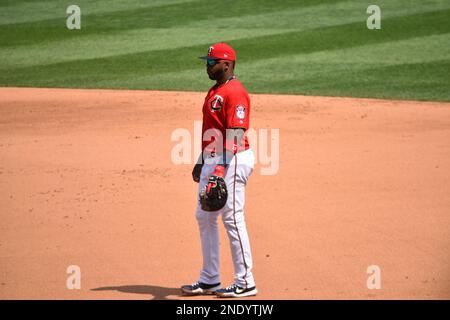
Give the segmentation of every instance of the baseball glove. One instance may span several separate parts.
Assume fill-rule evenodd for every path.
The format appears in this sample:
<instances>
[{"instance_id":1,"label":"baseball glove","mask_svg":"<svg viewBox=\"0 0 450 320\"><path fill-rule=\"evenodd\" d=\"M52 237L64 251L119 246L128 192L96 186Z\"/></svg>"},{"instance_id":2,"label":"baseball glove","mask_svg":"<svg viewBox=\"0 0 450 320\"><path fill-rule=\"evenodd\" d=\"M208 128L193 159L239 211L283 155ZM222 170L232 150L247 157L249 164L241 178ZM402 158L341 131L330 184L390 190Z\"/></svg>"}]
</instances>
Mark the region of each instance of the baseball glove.
<instances>
[{"instance_id":1,"label":"baseball glove","mask_svg":"<svg viewBox=\"0 0 450 320\"><path fill-rule=\"evenodd\" d=\"M200 202L202 210L207 211L217 211L224 207L226 203L228 194L226 184L223 178L219 176L213 175L209 178L208 184L205 187L200 193Z\"/></svg>"}]
</instances>

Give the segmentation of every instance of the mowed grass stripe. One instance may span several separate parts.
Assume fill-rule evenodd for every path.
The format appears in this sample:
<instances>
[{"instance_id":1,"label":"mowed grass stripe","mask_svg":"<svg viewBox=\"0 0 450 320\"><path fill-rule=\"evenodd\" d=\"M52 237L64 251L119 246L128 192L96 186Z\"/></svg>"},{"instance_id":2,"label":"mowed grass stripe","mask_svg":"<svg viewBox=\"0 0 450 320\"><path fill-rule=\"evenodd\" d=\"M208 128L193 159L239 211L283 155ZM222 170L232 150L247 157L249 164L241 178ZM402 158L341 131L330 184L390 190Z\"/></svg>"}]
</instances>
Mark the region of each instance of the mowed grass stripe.
<instances>
[{"instance_id":1,"label":"mowed grass stripe","mask_svg":"<svg viewBox=\"0 0 450 320\"><path fill-rule=\"evenodd\" d=\"M236 17L276 10L282 10L288 8L304 7L324 3L333 3L337 0L309 0L299 1L295 0L275 1L271 0L249 1L232 0L234 1L198 1L186 3L174 4L152 8L143 8L96 14L82 14L83 23L82 32L74 32L66 29L65 21L66 17L64 13L60 18L24 23L3 25L0 35L0 47L34 44L70 38L84 37L93 34L104 34L128 30L154 27L161 28L180 27L192 21L204 21L204 29L214 25L215 18L219 13Z\"/></svg>"},{"instance_id":2,"label":"mowed grass stripe","mask_svg":"<svg viewBox=\"0 0 450 320\"><path fill-rule=\"evenodd\" d=\"M87 37L78 37L26 46L5 47L0 49L1 69L12 67L46 64L83 59L99 58L122 54L175 48L207 42L215 42L219 39L228 41L253 36L269 35L291 31L299 31L360 21L364 24L365 11L359 2L352 0L330 4L326 4L254 15L236 18L218 18L214 20L214 25L219 26L223 25L228 27L201 28L201 22L189 23L181 28L150 28L126 30L121 32L102 34L92 34ZM436 7L445 7L450 8L450 2L443 2L439 1L432 6L425 4L410 6L405 6L405 0L401 0L397 2L388 4L383 17L387 18L426 11ZM249 29L244 26L265 25L271 27ZM27 59L31 52L34 59ZM276 19L277 15L284 19ZM287 29L280 29L281 25Z\"/></svg>"},{"instance_id":3,"label":"mowed grass stripe","mask_svg":"<svg viewBox=\"0 0 450 320\"><path fill-rule=\"evenodd\" d=\"M450 10L384 20L384 29L377 31L369 31L358 23L349 24L337 27L330 27L300 32L291 32L279 35L265 36L232 41L232 45L240 52L240 63L295 54L361 46L374 43L379 43L411 38L420 36L446 33L450 32L450 24L446 21ZM83 60L49 65L15 69L13 74L0 73L0 83L7 85L27 85L34 84L40 86L96 87L96 82L120 77L137 76L192 69L198 66L197 56L204 53L207 44L170 50L151 51L142 53L122 55L106 58ZM190 89L189 83L177 83L174 78L174 89ZM346 38L338 35L347 34Z\"/></svg>"},{"instance_id":4,"label":"mowed grass stripe","mask_svg":"<svg viewBox=\"0 0 450 320\"><path fill-rule=\"evenodd\" d=\"M230 41L258 36L277 34L292 31L281 29L249 29L241 28L213 29L205 30L198 28L177 28L159 29L150 28L121 32L117 34L92 35L83 39L75 39L54 42L37 45L0 48L0 70L11 70L15 68L52 64L64 62L110 57L141 52L146 53L159 50L175 50L179 48L200 45L204 46L201 54L205 54L209 44L215 43L218 39ZM32 55L32 59L28 58Z\"/></svg>"},{"instance_id":5,"label":"mowed grass stripe","mask_svg":"<svg viewBox=\"0 0 450 320\"><path fill-rule=\"evenodd\" d=\"M350 47L334 50L317 51L312 53L297 54L254 61L243 64L239 69L245 79L249 80L261 73L267 73L272 75L271 79L263 79L257 82L265 82L268 87L274 80L284 80L296 82L310 81L319 78L324 78L328 75L350 70L359 72L368 69L398 65L406 62L414 64L419 63L426 63L443 60L443 57L450 57L450 33L427 36L394 41L371 44L355 47ZM289 69L297 72L284 72ZM400 57L399 52L403 52Z\"/></svg>"},{"instance_id":6,"label":"mowed grass stripe","mask_svg":"<svg viewBox=\"0 0 450 320\"><path fill-rule=\"evenodd\" d=\"M74 4L78 5L81 9L82 16L88 15L128 10L131 8L138 9L155 7L195 1L196 0L153 0L149 1L135 0L82 0L73 1L73 3L63 0L31 1L10 1L8 5L4 5L4 0L0 1L0 25L18 23L22 23L56 19L60 20L66 16L66 10L69 5Z\"/></svg>"},{"instance_id":7,"label":"mowed grass stripe","mask_svg":"<svg viewBox=\"0 0 450 320\"><path fill-rule=\"evenodd\" d=\"M259 13L254 13L245 16L231 17L219 17L214 20L214 26L219 27L226 28L230 26L246 28L268 28L272 29L277 28L285 29L289 28L298 31L314 28L336 25L359 21L364 24L369 15L366 11L368 3L352 0L348 0L332 3L317 3L311 6L296 8L288 8L284 10ZM450 1L446 0L420 1L402 0L379 0L375 2L381 9L381 15L383 19L395 17L450 9ZM186 24L186 27L203 27L204 21L195 20Z\"/></svg>"},{"instance_id":8,"label":"mowed grass stripe","mask_svg":"<svg viewBox=\"0 0 450 320\"><path fill-rule=\"evenodd\" d=\"M396 65L384 66L362 69L348 69L340 73L331 72L324 76L312 78L307 81L294 83L290 80L273 81L269 84L260 82L249 84L253 93L282 93L289 94L301 92L307 95L366 97L393 99L430 100L443 101L450 101L450 83L448 75L450 70L450 60L437 60L439 61L412 63L404 63ZM317 67L327 68L327 65L323 64Z\"/></svg>"},{"instance_id":9,"label":"mowed grass stripe","mask_svg":"<svg viewBox=\"0 0 450 320\"><path fill-rule=\"evenodd\" d=\"M251 77L243 70L237 72L239 78L252 93L295 94L330 96L342 96L368 98L450 101L450 97L448 73L450 69L450 60L437 60L432 62L406 63L386 66L360 65L356 68L350 65L343 66L340 71L333 69L337 66L324 63L309 66L312 72L317 72L317 76L308 80L301 77L302 70L294 70L299 74L297 79L282 80L278 75L272 75L271 81L263 81L259 78ZM205 91L214 83L207 79L204 69L198 68L195 70L178 73L174 72L130 79L130 83L137 89L145 89L156 86L163 90L174 90L173 82L177 77L182 81L190 83L191 89L177 89L188 91ZM101 88L110 88L127 89L123 85L123 81L116 79L98 81L97 86ZM327 68L330 72L319 72Z\"/></svg>"}]
</instances>

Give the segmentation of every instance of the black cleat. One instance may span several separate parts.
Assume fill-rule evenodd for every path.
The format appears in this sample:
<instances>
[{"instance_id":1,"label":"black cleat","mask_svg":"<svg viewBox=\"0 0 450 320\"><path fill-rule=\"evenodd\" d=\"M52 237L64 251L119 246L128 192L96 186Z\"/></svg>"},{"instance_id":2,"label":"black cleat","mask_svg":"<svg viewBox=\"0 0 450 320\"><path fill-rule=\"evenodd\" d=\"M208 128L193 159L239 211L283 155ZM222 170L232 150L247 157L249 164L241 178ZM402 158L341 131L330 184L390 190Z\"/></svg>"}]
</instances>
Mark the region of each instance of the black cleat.
<instances>
[{"instance_id":1,"label":"black cleat","mask_svg":"<svg viewBox=\"0 0 450 320\"><path fill-rule=\"evenodd\" d=\"M221 284L220 283L212 284L207 284L199 282L196 282L190 285L183 285L181 288L183 294L190 295L203 295L214 294L217 290L221 288Z\"/></svg>"},{"instance_id":2,"label":"black cleat","mask_svg":"<svg viewBox=\"0 0 450 320\"><path fill-rule=\"evenodd\" d=\"M217 290L216 291L217 296L223 298L228 298L226 297L233 298L238 298L251 296L255 296L258 292L255 286L250 288L242 288L235 284L234 284L230 286L229 287Z\"/></svg>"}]
</instances>

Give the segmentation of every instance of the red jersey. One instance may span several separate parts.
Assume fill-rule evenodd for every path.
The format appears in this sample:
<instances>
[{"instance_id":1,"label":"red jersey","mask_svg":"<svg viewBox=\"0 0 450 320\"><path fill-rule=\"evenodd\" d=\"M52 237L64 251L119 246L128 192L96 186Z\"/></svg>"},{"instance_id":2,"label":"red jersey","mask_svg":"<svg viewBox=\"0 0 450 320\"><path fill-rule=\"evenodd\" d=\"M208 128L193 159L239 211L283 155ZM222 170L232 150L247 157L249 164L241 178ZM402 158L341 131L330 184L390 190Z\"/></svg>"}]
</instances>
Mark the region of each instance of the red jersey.
<instances>
[{"instance_id":1,"label":"red jersey","mask_svg":"<svg viewBox=\"0 0 450 320\"><path fill-rule=\"evenodd\" d=\"M202 150L207 150L208 152L219 151L221 147L226 148L233 152L240 152L249 149L249 144L246 134L243 139L240 143L240 147L236 150L236 146L227 145L226 140L226 129L237 128L243 128L246 132L249 127L250 105L250 99L247 92L239 80L234 78L226 83L219 86L215 85L208 91L203 105L202 144ZM223 140L219 148L217 143L214 142L220 133ZM211 132L217 132L212 135Z\"/></svg>"}]
</instances>

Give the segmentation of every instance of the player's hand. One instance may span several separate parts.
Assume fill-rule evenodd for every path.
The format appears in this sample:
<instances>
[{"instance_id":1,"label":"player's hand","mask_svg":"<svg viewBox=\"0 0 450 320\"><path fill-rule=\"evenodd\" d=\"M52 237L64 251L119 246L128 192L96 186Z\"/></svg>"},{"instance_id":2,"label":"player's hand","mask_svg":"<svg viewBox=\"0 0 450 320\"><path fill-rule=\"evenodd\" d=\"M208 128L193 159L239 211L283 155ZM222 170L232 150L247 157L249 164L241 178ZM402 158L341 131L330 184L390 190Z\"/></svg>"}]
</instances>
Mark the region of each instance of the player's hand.
<instances>
[{"instance_id":1,"label":"player's hand","mask_svg":"<svg viewBox=\"0 0 450 320\"><path fill-rule=\"evenodd\" d=\"M209 178L209 180L208 184L206 188L206 194L210 194L211 190L216 187L217 187L217 182L218 178L224 178L225 168L223 165L217 165L213 173Z\"/></svg>"},{"instance_id":2,"label":"player's hand","mask_svg":"<svg viewBox=\"0 0 450 320\"><path fill-rule=\"evenodd\" d=\"M209 178L208 183L200 192L199 197L202 210L207 211L217 211L223 208L227 201L228 197L228 193L226 183L224 179L225 167L222 165L217 165L213 173Z\"/></svg>"},{"instance_id":3,"label":"player's hand","mask_svg":"<svg viewBox=\"0 0 450 320\"><path fill-rule=\"evenodd\" d=\"M199 182L202 169L203 164L200 163L200 164L197 163L194 167L192 171L192 175L193 181L198 183Z\"/></svg>"}]
</instances>

